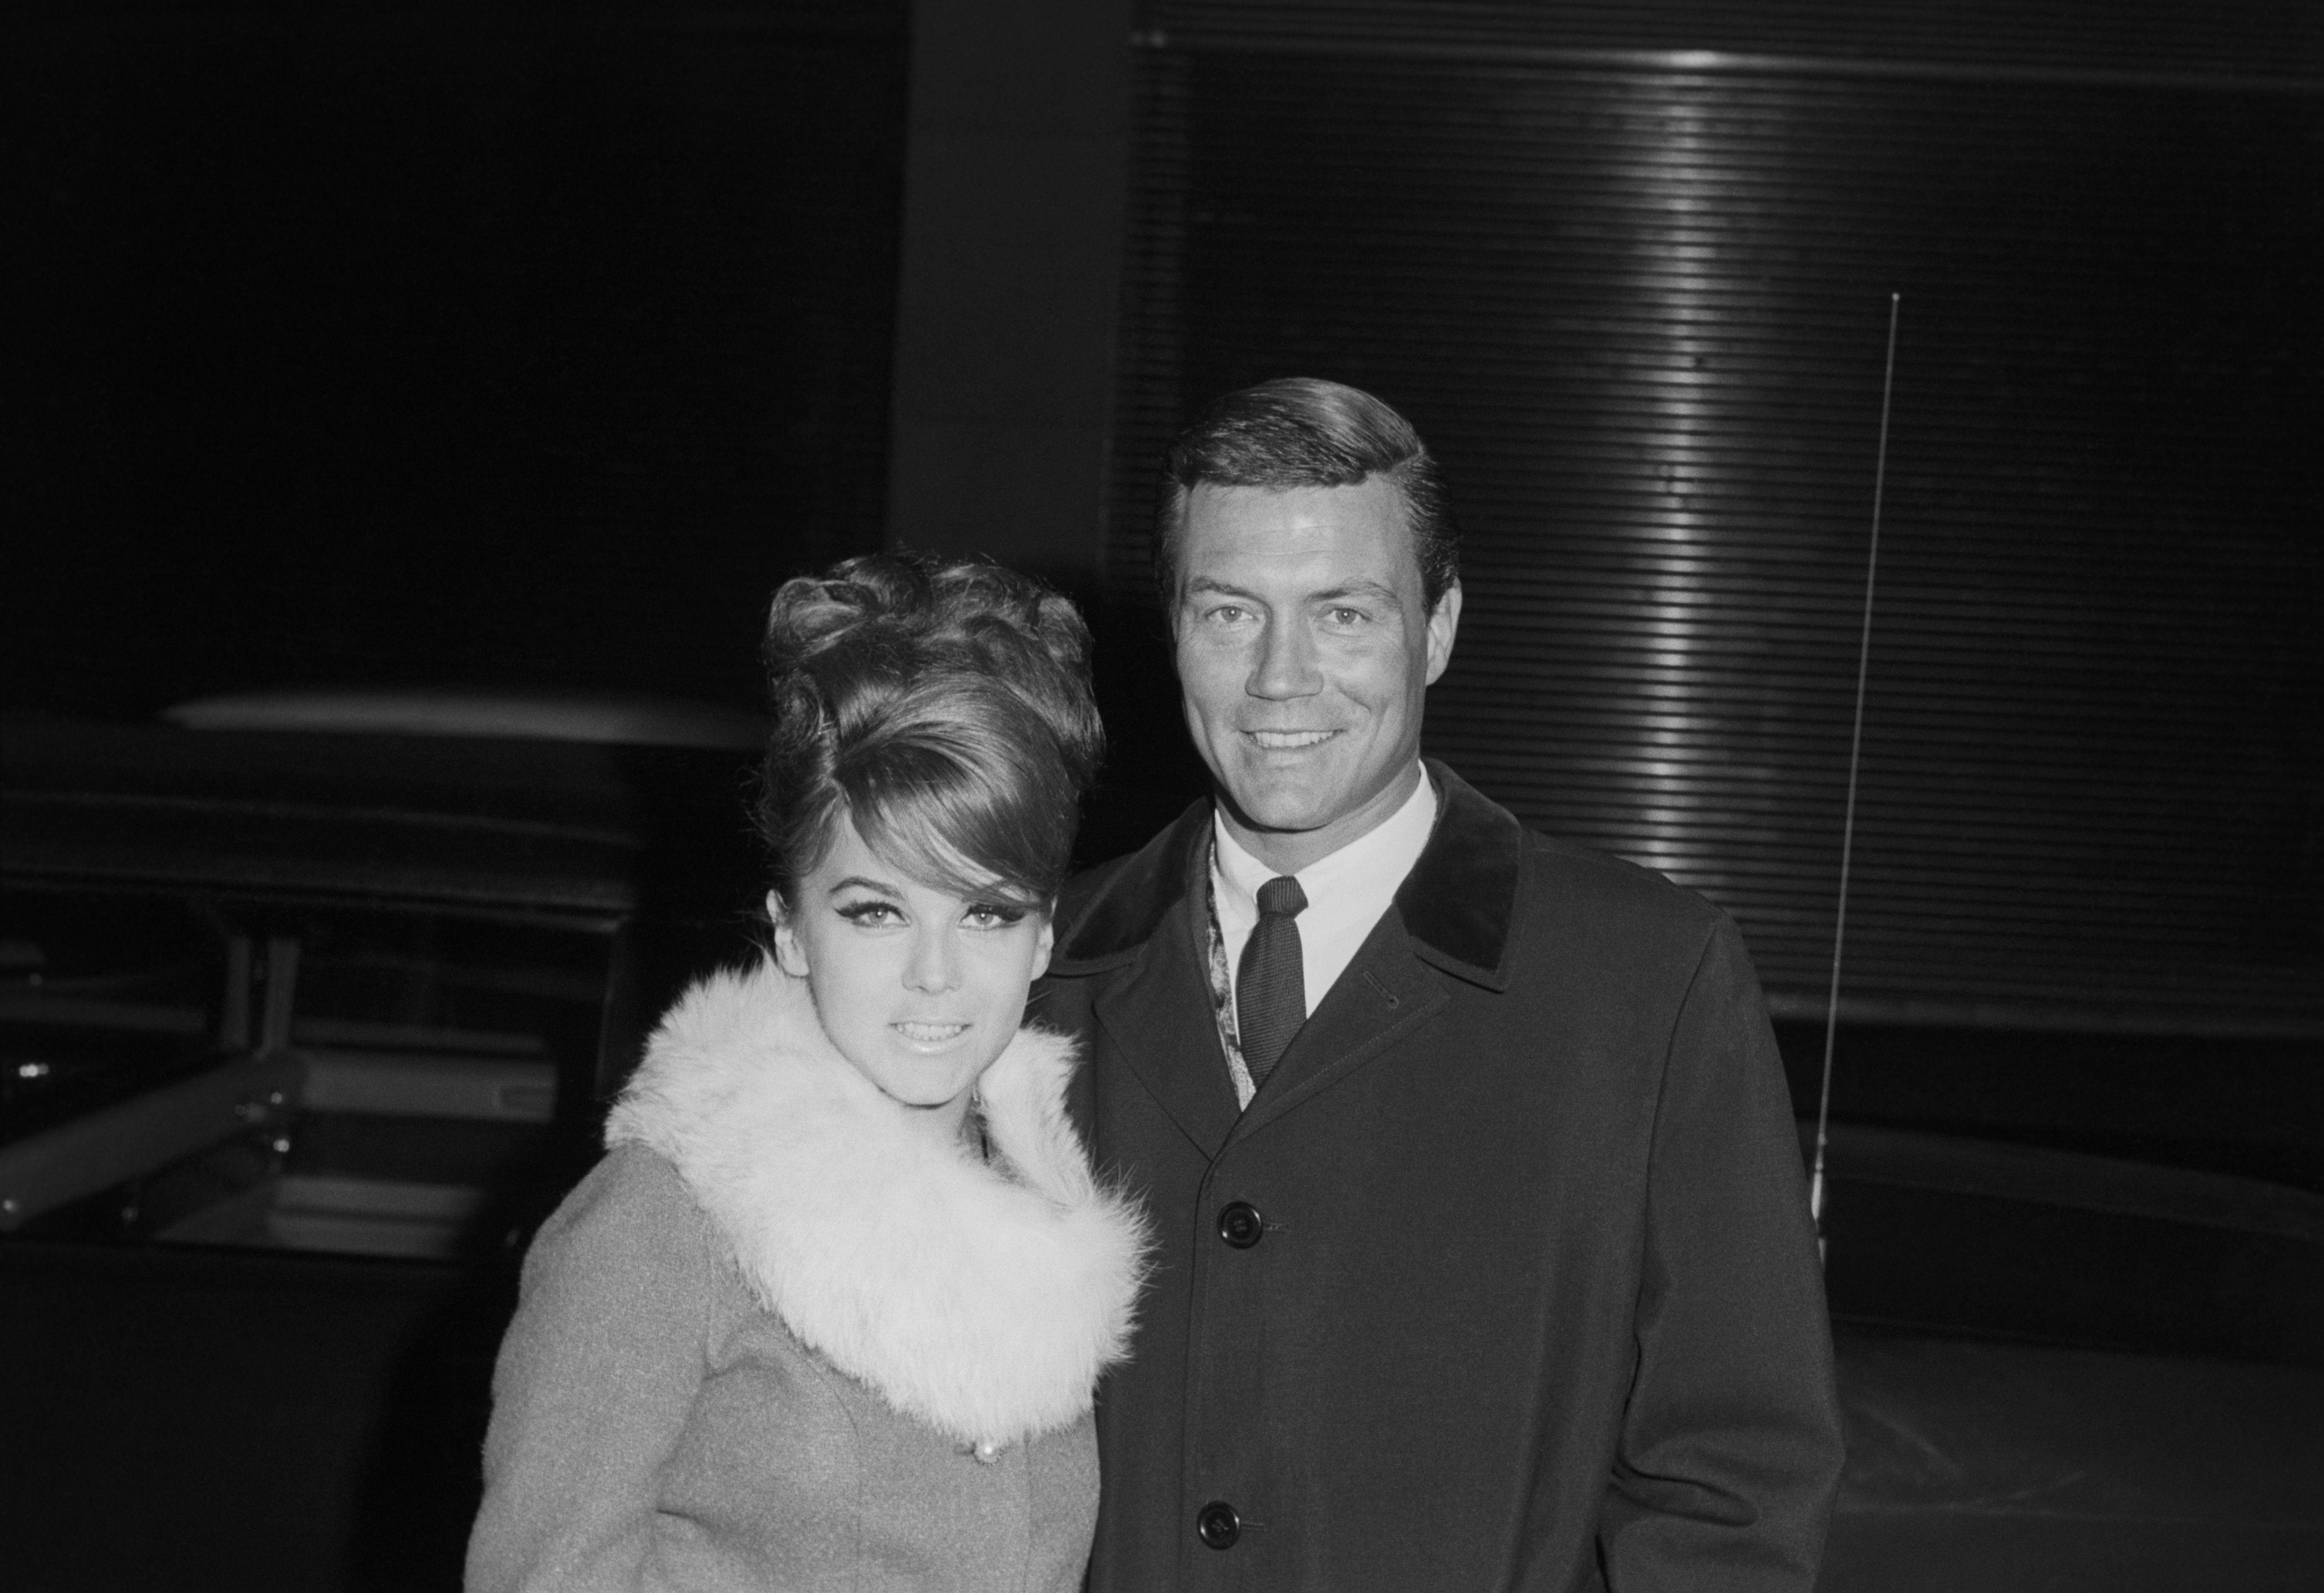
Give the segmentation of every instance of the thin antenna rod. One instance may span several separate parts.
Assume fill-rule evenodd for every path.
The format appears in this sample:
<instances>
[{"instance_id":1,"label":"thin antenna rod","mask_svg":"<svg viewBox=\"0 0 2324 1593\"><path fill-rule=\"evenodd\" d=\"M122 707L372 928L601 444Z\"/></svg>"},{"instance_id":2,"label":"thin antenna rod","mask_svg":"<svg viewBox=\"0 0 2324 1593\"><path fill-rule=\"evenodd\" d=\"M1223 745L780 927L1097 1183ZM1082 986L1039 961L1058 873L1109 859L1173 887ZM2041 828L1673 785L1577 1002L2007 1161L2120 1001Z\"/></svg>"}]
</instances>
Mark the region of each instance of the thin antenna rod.
<instances>
[{"instance_id":1,"label":"thin antenna rod","mask_svg":"<svg viewBox=\"0 0 2324 1593\"><path fill-rule=\"evenodd\" d=\"M1827 1018L1810 1195L1812 1218L1817 1229L1820 1257L1826 1248L1822 1231L1830 1106L1860 765L1860 759L1885 485L1901 293L1892 291L1870 534L1864 596L1835 930L1827 1005Z\"/></svg>"}]
</instances>

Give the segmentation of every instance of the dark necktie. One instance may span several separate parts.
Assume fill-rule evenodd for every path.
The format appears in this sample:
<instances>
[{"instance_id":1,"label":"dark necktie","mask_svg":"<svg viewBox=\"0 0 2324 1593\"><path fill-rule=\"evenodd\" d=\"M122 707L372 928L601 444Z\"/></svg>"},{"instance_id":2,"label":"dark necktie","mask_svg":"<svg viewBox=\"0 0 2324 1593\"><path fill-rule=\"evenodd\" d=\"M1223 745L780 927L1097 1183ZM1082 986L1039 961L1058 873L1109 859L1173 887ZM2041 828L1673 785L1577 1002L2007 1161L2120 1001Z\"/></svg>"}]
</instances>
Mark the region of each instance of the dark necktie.
<instances>
[{"instance_id":1,"label":"dark necktie","mask_svg":"<svg viewBox=\"0 0 2324 1593\"><path fill-rule=\"evenodd\" d=\"M1236 991L1239 1036L1244 1061L1255 1088L1262 1083L1305 1018L1302 944L1296 917L1308 903L1296 878L1284 876L1268 880L1256 893L1260 916L1240 955Z\"/></svg>"}]
</instances>

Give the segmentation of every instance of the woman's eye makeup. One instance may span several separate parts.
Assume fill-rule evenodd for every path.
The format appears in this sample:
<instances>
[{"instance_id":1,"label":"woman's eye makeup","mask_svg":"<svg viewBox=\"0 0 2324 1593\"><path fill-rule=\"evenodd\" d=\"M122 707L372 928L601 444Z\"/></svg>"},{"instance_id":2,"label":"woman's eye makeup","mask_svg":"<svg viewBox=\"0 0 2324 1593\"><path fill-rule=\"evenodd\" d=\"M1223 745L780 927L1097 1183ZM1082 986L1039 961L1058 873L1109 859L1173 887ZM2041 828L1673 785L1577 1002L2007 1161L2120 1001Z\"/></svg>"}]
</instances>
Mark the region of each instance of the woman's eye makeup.
<instances>
[{"instance_id":1,"label":"woman's eye makeup","mask_svg":"<svg viewBox=\"0 0 2324 1593\"><path fill-rule=\"evenodd\" d=\"M901 912L893 903L875 898L849 901L840 904L833 909L841 916L860 926L881 926L901 920Z\"/></svg>"},{"instance_id":2,"label":"woman's eye makeup","mask_svg":"<svg viewBox=\"0 0 2324 1593\"><path fill-rule=\"evenodd\" d=\"M977 927L1003 927L1021 922L1027 916L1027 908L999 903L972 903L964 910L963 920Z\"/></svg>"}]
</instances>

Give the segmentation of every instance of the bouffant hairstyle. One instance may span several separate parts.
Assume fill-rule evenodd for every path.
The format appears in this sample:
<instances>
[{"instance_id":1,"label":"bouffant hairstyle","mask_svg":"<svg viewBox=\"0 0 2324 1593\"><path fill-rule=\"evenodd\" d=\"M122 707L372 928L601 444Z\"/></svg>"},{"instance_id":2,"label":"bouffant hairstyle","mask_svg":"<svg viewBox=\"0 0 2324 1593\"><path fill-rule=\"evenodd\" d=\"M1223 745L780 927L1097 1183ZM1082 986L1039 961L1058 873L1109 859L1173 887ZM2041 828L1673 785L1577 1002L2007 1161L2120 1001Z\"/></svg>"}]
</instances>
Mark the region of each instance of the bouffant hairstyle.
<instances>
[{"instance_id":1,"label":"bouffant hairstyle","mask_svg":"<svg viewBox=\"0 0 2324 1593\"><path fill-rule=\"evenodd\" d=\"M1272 491L1357 485L1377 475L1394 483L1403 499L1427 608L1431 611L1459 578L1458 529L1442 471L1415 428L1397 410L1368 392L1344 384L1314 378L1284 378L1231 392L1216 401L1171 444L1164 457L1157 502L1155 575L1166 613L1178 602L1176 545L1192 491L1199 485L1254 487Z\"/></svg>"},{"instance_id":2,"label":"bouffant hairstyle","mask_svg":"<svg viewBox=\"0 0 2324 1593\"><path fill-rule=\"evenodd\" d=\"M780 899L795 907L797 883L823 860L839 823L849 817L872 851L927 886L1046 909L1067 871L1082 796L1103 757L1102 731L1088 680L1089 634L1073 603L1032 579L984 562L942 562L917 554L876 554L844 560L825 575L787 581L772 601L763 647L776 721L765 751L756 818Z\"/></svg>"}]
</instances>

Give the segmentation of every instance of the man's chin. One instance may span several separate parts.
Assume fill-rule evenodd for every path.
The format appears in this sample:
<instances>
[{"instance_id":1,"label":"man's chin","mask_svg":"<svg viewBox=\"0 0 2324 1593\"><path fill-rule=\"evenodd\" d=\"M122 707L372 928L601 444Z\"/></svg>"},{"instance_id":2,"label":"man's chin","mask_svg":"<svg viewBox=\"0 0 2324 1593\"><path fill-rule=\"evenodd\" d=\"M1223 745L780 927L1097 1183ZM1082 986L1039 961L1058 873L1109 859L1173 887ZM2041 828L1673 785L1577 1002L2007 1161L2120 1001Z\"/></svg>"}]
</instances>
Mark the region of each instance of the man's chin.
<instances>
[{"instance_id":1,"label":"man's chin","mask_svg":"<svg viewBox=\"0 0 2324 1593\"><path fill-rule=\"evenodd\" d=\"M1249 828L1260 833L1295 834L1323 829L1339 816L1329 803L1312 791L1259 788L1239 791L1230 787L1227 792L1234 816Z\"/></svg>"}]
</instances>

